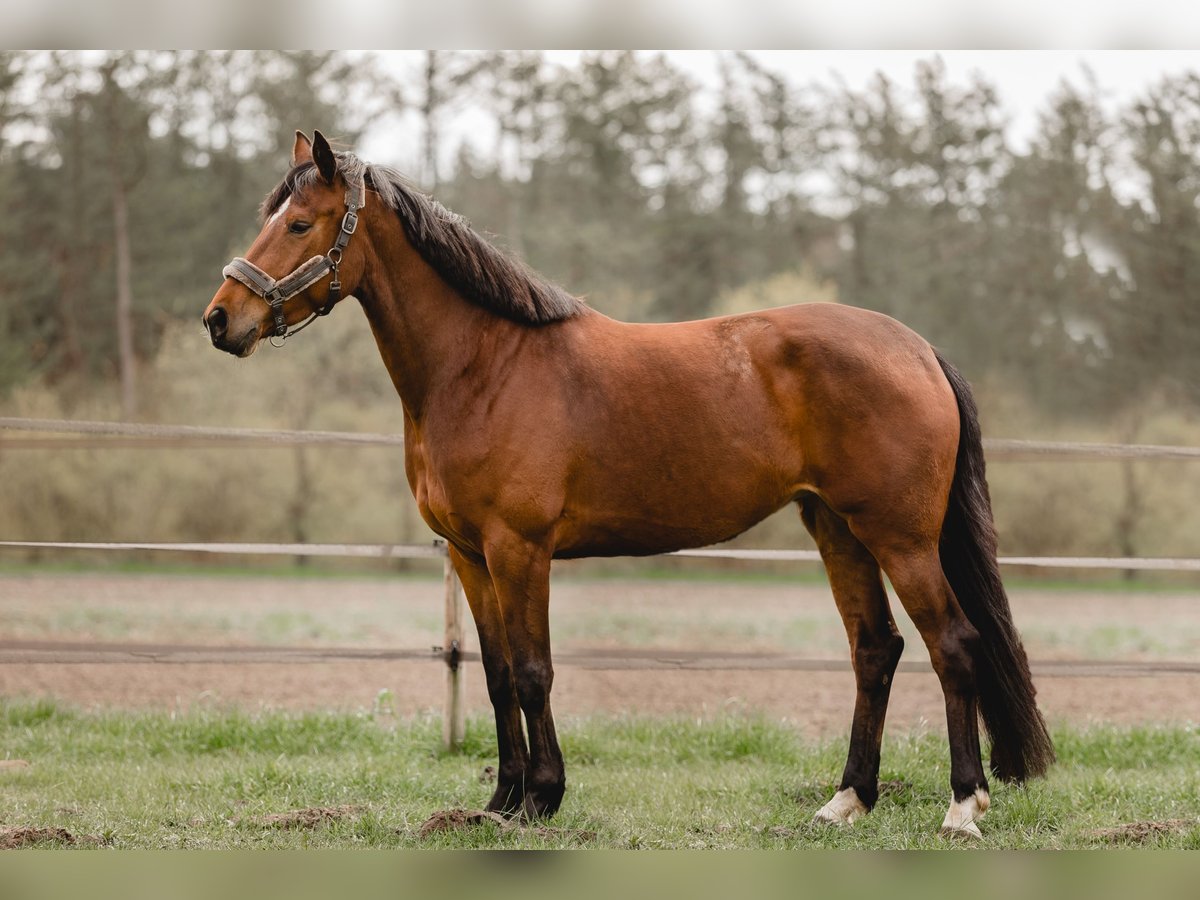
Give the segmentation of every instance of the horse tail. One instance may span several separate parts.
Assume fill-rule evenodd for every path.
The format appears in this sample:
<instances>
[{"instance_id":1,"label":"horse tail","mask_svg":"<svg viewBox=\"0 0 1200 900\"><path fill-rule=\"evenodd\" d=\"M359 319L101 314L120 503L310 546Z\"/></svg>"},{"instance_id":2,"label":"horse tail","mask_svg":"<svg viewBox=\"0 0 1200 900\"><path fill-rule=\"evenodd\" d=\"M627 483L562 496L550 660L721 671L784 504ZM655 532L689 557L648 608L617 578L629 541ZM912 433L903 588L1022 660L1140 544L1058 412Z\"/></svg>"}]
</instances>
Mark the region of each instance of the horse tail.
<instances>
[{"instance_id":1,"label":"horse tail","mask_svg":"<svg viewBox=\"0 0 1200 900\"><path fill-rule=\"evenodd\" d=\"M976 681L981 716L992 744L990 769L1002 780L1019 782L1043 774L1055 758L1053 744L1037 704L1027 657L1015 625L997 564L997 540L987 482L978 413L968 383L957 370L935 351L942 369L956 396L960 419L960 434L955 471L939 545L941 565L961 607L981 638L976 656Z\"/></svg>"}]
</instances>

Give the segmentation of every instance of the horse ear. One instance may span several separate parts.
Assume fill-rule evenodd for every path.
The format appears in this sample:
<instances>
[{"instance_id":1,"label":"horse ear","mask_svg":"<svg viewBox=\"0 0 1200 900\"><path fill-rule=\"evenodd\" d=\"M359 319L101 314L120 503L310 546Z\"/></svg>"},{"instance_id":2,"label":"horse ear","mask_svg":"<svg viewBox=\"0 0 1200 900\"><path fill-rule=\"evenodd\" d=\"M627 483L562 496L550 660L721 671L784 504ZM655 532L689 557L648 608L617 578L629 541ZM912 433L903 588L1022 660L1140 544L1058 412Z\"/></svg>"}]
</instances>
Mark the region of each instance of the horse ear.
<instances>
[{"instance_id":1,"label":"horse ear","mask_svg":"<svg viewBox=\"0 0 1200 900\"><path fill-rule=\"evenodd\" d=\"M312 153L313 160L325 181L332 184L337 168L335 156L328 142L318 129L314 134Z\"/></svg>"},{"instance_id":2,"label":"horse ear","mask_svg":"<svg viewBox=\"0 0 1200 900\"><path fill-rule=\"evenodd\" d=\"M297 129L294 146L292 152L292 165L297 166L307 162L313 162L312 144L309 138L301 131Z\"/></svg>"}]
</instances>

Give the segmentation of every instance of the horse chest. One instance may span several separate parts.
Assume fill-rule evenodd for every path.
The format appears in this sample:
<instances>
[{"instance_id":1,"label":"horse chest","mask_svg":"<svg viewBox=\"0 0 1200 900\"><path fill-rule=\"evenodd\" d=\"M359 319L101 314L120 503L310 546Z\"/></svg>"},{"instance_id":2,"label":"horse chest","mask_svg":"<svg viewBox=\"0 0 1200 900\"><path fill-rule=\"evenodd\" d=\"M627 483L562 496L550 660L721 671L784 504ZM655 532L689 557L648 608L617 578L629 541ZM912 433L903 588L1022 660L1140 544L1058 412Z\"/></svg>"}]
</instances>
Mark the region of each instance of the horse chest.
<instances>
[{"instance_id":1,"label":"horse chest","mask_svg":"<svg viewBox=\"0 0 1200 900\"><path fill-rule=\"evenodd\" d=\"M412 491L422 518L433 531L461 548L479 551L480 540L477 528L461 515L460 504L455 504L452 498L452 487L441 477L422 447L418 445L406 445L406 470Z\"/></svg>"}]
</instances>

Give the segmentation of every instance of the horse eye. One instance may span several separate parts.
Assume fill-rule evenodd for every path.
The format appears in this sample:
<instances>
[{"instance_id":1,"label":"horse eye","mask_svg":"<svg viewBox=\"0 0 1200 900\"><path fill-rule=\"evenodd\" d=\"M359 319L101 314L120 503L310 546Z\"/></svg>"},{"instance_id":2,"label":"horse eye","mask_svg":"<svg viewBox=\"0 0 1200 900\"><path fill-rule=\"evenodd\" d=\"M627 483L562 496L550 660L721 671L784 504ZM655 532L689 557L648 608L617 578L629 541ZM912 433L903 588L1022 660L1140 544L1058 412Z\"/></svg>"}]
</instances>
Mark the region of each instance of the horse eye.
<instances>
[{"instance_id":1,"label":"horse eye","mask_svg":"<svg viewBox=\"0 0 1200 900\"><path fill-rule=\"evenodd\" d=\"M289 231L294 234L302 234L306 232L311 228L311 224L300 221L289 223Z\"/></svg>"}]
</instances>

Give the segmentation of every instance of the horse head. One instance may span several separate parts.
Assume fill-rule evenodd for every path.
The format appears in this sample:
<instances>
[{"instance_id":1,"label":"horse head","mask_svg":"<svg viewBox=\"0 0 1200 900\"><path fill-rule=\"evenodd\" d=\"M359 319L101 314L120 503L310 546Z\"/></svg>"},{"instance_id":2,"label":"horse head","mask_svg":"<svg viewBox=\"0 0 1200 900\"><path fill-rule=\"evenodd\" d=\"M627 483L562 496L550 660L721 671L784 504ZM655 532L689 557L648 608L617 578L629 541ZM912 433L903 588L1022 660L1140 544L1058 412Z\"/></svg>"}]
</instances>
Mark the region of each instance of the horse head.
<instances>
[{"instance_id":1,"label":"horse head","mask_svg":"<svg viewBox=\"0 0 1200 900\"><path fill-rule=\"evenodd\" d=\"M263 204L263 227L245 256L236 258L222 270L226 279L202 315L214 347L243 358L251 354L263 338L281 341L317 317L328 313L341 297L353 293L365 267L360 243L350 241L358 226L358 213L365 201L365 179L339 171L338 160L325 137L318 130L312 139L297 131L290 172ZM343 290L343 277L351 287Z\"/></svg>"}]
</instances>

